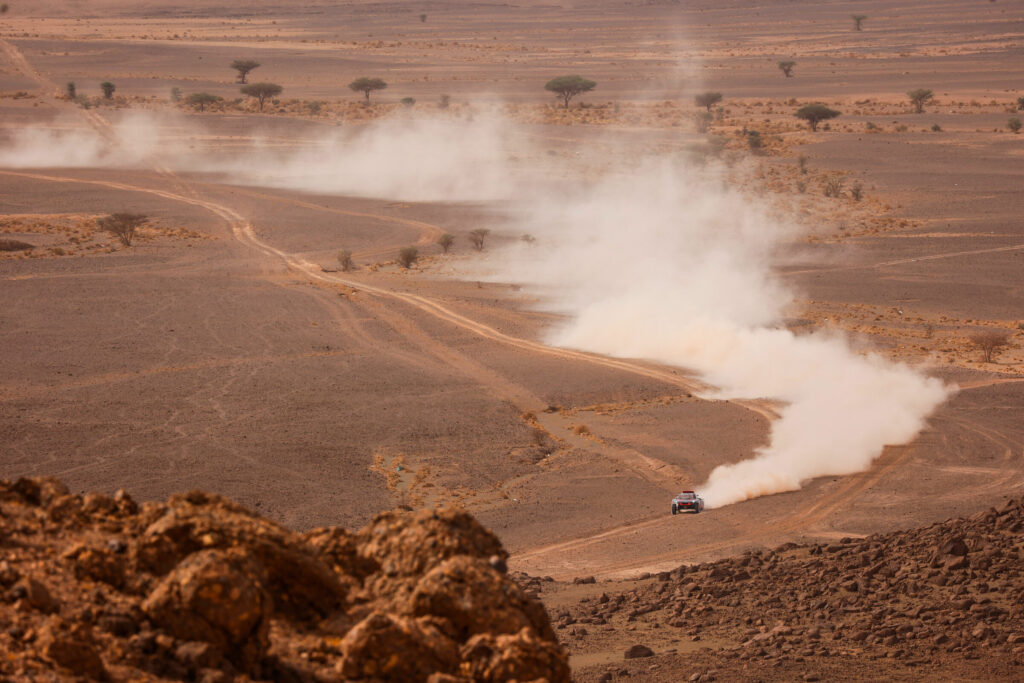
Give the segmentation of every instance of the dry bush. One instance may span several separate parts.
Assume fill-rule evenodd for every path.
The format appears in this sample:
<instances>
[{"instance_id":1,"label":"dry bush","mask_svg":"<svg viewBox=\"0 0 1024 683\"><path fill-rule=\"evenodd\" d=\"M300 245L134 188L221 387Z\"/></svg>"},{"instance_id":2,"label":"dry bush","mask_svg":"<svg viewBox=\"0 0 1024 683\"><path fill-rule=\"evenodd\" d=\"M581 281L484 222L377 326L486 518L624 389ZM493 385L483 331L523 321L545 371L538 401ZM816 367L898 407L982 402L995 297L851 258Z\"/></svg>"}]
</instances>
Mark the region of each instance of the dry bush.
<instances>
[{"instance_id":1,"label":"dry bush","mask_svg":"<svg viewBox=\"0 0 1024 683\"><path fill-rule=\"evenodd\" d=\"M578 425L574 427L573 432L577 435L582 436L587 435L591 433L589 429L586 425Z\"/></svg>"},{"instance_id":2,"label":"dry bush","mask_svg":"<svg viewBox=\"0 0 1024 683\"><path fill-rule=\"evenodd\" d=\"M982 351L984 362L989 363L993 362L993 358L1003 349L1009 346L1011 335L1010 331L1002 330L993 330L989 329L975 333L970 336L970 340L972 344Z\"/></svg>"},{"instance_id":3,"label":"dry bush","mask_svg":"<svg viewBox=\"0 0 1024 683\"><path fill-rule=\"evenodd\" d=\"M141 214L123 213L114 213L98 220L97 225L102 229L115 235L124 246L130 246L138 228L145 224L148 220L147 216Z\"/></svg>"},{"instance_id":4,"label":"dry bush","mask_svg":"<svg viewBox=\"0 0 1024 683\"><path fill-rule=\"evenodd\" d=\"M414 265L418 259L418 248L410 246L401 249L398 256L397 261L403 268L407 269Z\"/></svg>"},{"instance_id":5,"label":"dry bush","mask_svg":"<svg viewBox=\"0 0 1024 683\"><path fill-rule=\"evenodd\" d=\"M455 240L455 236L449 233L445 233L437 238L437 243L442 249L445 254L449 253L450 249L453 244Z\"/></svg>"},{"instance_id":6,"label":"dry bush","mask_svg":"<svg viewBox=\"0 0 1024 683\"><path fill-rule=\"evenodd\" d=\"M343 249L338 251L337 257L340 267L343 272L347 272L351 271L354 265L351 251Z\"/></svg>"},{"instance_id":7,"label":"dry bush","mask_svg":"<svg viewBox=\"0 0 1024 683\"><path fill-rule=\"evenodd\" d=\"M824 188L824 195L827 197L832 197L837 198L842 195L843 181L841 178L831 178L826 181Z\"/></svg>"}]
</instances>

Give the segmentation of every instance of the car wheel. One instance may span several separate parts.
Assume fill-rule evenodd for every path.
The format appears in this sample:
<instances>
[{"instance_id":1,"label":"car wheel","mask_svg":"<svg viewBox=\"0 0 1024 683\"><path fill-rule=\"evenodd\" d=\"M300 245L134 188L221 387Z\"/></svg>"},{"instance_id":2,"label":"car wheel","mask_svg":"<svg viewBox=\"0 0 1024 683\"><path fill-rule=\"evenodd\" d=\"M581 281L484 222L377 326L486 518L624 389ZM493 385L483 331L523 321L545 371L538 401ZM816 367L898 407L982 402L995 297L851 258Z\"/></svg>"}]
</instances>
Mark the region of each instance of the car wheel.
<instances>
[{"instance_id":1,"label":"car wheel","mask_svg":"<svg viewBox=\"0 0 1024 683\"><path fill-rule=\"evenodd\" d=\"M701 510L699 506L695 506L694 509L694 514L699 514Z\"/></svg>"},{"instance_id":2,"label":"car wheel","mask_svg":"<svg viewBox=\"0 0 1024 683\"><path fill-rule=\"evenodd\" d=\"M678 514L678 510L676 506L674 504L671 509L672 514L674 515Z\"/></svg>"}]
</instances>

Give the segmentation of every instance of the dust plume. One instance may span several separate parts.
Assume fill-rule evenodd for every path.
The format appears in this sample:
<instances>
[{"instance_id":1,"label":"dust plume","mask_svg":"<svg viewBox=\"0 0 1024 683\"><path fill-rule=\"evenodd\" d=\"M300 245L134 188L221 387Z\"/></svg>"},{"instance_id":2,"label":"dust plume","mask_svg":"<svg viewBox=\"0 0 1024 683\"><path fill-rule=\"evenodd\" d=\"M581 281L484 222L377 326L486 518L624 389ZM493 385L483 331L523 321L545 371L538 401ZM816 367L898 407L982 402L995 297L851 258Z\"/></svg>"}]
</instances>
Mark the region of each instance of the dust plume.
<instances>
[{"instance_id":1,"label":"dust plume","mask_svg":"<svg viewBox=\"0 0 1024 683\"><path fill-rule=\"evenodd\" d=\"M0 144L0 166L14 168L69 167L144 168L158 164L178 172L204 173L231 183L305 191L315 193L375 197L412 201L476 201L508 198L511 178L517 174L507 147L512 144L511 125L489 116L476 116L471 122L424 116L394 116L363 125L341 127L301 123L284 135L255 133L248 137L220 135L179 114L148 112L110 113L110 126L99 130L83 128L79 119L65 116L50 124L11 131L9 144Z\"/></svg>"},{"instance_id":2,"label":"dust plume","mask_svg":"<svg viewBox=\"0 0 1024 683\"><path fill-rule=\"evenodd\" d=\"M531 285L546 307L567 315L567 322L550 332L549 343L615 356L645 358L691 369L716 388L715 398L769 399L780 415L771 425L770 442L747 460L717 467L700 489L710 507L726 505L762 495L794 490L813 477L847 474L866 469L887 444L907 443L924 427L926 417L948 396L950 389L914 369L856 349L839 333L824 331L799 336L780 326L793 295L771 272L772 256L797 229L772 215L768 208L724 183L720 172L667 161L650 161L568 194L551 195L538 202L520 220L519 226L537 233L538 243L516 245L491 263L501 263L492 277Z\"/></svg>"}]
</instances>

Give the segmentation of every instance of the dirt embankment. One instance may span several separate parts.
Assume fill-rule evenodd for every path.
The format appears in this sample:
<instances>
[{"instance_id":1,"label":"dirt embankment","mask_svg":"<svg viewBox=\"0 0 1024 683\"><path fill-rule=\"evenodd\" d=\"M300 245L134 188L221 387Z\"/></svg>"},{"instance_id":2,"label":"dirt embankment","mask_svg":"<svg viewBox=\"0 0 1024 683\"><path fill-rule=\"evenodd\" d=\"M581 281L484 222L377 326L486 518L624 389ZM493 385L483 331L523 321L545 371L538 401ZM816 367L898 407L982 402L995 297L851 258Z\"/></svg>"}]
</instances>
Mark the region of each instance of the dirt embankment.
<instances>
[{"instance_id":1,"label":"dirt embankment","mask_svg":"<svg viewBox=\"0 0 1024 683\"><path fill-rule=\"evenodd\" d=\"M358 533L326 527L298 535L224 498L200 492L174 496L166 503L136 504L128 494L72 496L61 482L50 478L0 481L0 622L6 625L0 636L0 676L26 680L197 680L207 682L242 680L309 681L346 680L403 681L569 681L567 656L556 640L545 609L506 576L506 554L497 538L464 512L448 508L417 513L385 512Z\"/></svg>"}]
</instances>

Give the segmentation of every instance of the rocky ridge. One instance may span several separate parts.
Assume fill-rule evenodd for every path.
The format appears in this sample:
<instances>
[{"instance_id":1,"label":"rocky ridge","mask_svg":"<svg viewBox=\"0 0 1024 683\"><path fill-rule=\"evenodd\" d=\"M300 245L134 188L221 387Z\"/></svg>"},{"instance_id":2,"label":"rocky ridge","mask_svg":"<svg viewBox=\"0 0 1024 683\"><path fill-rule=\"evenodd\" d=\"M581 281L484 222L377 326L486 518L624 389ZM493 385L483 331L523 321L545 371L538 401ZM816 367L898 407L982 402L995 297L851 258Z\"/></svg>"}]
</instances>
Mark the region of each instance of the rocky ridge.
<instances>
[{"instance_id":1,"label":"rocky ridge","mask_svg":"<svg viewBox=\"0 0 1024 683\"><path fill-rule=\"evenodd\" d=\"M569 681L568 658L556 638L544 608L506 575L507 554L496 537L460 509L382 513L360 532L327 527L298 535L227 499L198 491L174 496L166 503L137 504L127 493L72 495L59 480L44 478L0 482L0 559L0 676L24 680L196 680L208 683L254 680L297 681L371 680L376 681Z\"/></svg>"},{"instance_id":2,"label":"rocky ridge","mask_svg":"<svg viewBox=\"0 0 1024 683\"><path fill-rule=\"evenodd\" d=\"M1024 665L1024 500L1014 500L964 519L953 519L924 528L816 544L787 544L772 550L756 550L719 561L682 567L649 577L632 590L617 592L596 586L596 592L573 605L551 610L556 627L574 655L587 652L611 634L642 640L643 656L689 652L692 660L719 669L757 671L759 679L770 680L764 672L782 664L880 660L908 669L941 661L1000 661L1012 667ZM518 575L525 590L546 590L543 580ZM631 669L608 665L601 677L607 681ZM711 680L705 669L695 671L693 680ZM620 662L637 656L627 650L618 656ZM659 676L644 669L646 677L659 680ZM669 677L678 681L679 670Z\"/></svg>"}]
</instances>

